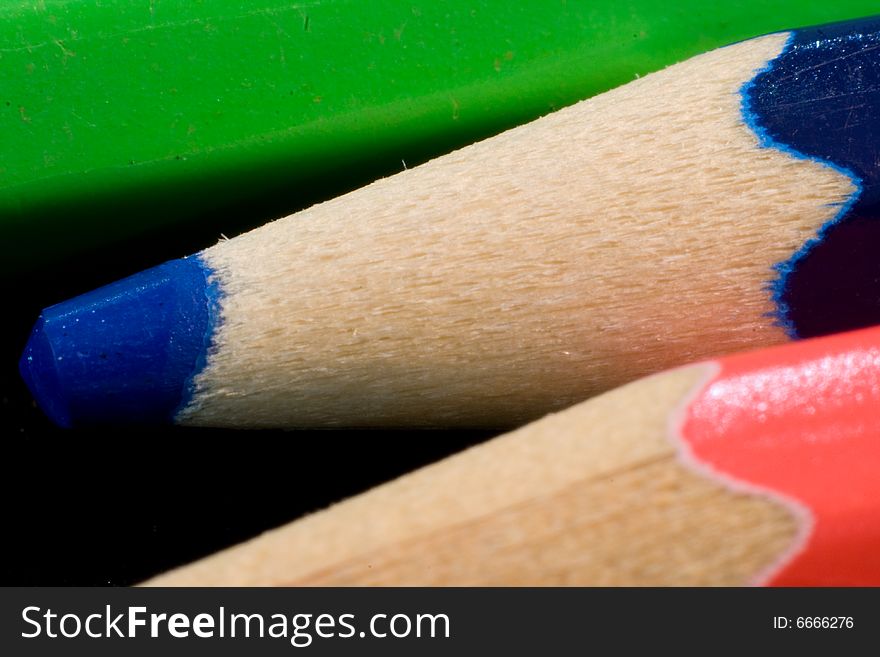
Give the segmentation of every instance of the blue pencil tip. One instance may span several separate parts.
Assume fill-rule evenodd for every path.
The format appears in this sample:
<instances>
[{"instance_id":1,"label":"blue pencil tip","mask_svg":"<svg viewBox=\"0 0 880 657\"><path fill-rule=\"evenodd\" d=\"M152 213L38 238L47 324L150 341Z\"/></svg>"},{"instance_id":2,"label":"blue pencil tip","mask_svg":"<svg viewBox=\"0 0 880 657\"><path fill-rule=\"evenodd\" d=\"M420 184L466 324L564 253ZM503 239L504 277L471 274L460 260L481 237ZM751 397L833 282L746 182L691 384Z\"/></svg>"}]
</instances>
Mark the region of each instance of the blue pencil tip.
<instances>
[{"instance_id":1,"label":"blue pencil tip","mask_svg":"<svg viewBox=\"0 0 880 657\"><path fill-rule=\"evenodd\" d=\"M71 427L71 418L64 391L61 384L51 343L44 329L44 321L41 315L32 331L19 363L19 370L28 388L34 397L38 405L55 424L67 428Z\"/></svg>"},{"instance_id":2,"label":"blue pencil tip","mask_svg":"<svg viewBox=\"0 0 880 657\"><path fill-rule=\"evenodd\" d=\"M191 399L193 378L204 365L214 325L218 295L214 285L208 282L209 273L199 258L195 257L166 263L44 310L33 329L20 361L20 371L25 382L42 410L57 424L64 427L101 424L157 423L173 421L175 413Z\"/></svg>"}]
</instances>

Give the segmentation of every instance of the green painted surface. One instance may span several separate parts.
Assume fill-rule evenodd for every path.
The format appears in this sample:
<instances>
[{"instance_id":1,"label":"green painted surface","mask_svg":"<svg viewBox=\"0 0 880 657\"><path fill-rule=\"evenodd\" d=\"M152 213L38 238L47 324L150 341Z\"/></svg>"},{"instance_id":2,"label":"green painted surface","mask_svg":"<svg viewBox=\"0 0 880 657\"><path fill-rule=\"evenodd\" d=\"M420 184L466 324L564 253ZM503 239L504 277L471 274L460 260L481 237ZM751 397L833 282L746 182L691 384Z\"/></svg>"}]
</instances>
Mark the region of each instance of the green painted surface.
<instances>
[{"instance_id":1,"label":"green painted surface","mask_svg":"<svg viewBox=\"0 0 880 657\"><path fill-rule=\"evenodd\" d=\"M164 228L170 241L181 226L202 226L207 246L217 238L219 228L239 230L402 167L548 112L709 48L770 31L870 14L875 2L846 0L834 3L789 1L603 0L588 2L481 0L468 2L327 0L296 2L277 0L46 0L31 2L6 1L0 9L0 220L5 273Z\"/></svg>"}]
</instances>

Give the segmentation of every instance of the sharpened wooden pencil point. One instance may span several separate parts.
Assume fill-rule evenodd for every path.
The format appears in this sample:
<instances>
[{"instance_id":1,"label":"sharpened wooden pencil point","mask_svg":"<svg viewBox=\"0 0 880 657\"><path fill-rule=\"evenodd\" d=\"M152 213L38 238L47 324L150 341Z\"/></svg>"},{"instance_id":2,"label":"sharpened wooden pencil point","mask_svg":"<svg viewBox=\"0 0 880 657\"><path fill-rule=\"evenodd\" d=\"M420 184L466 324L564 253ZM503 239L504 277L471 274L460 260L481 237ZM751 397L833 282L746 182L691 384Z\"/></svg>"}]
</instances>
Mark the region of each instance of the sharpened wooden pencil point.
<instances>
[{"instance_id":1,"label":"sharpened wooden pencil point","mask_svg":"<svg viewBox=\"0 0 880 657\"><path fill-rule=\"evenodd\" d=\"M859 154L877 147L873 133L853 119L840 126L824 90L857 83L863 105L851 111L870 116L880 104L880 84L870 82L880 69L880 20L867 20L766 36L710 52L597 97L214 246L195 257L217 295L191 297L212 310L205 348L190 372L174 372L180 393L171 418L180 424L245 427L430 425L508 425L528 421L650 372L711 355L780 342L795 334L811 307L880 295L880 272L858 267L845 276L802 275L833 226L853 226L878 199L868 176L831 157L859 155L853 166L877 166ZM851 303L859 311L839 317L836 331L873 322L880 305ZM112 384L85 377L80 388L61 391L71 397L109 398ZM122 340L115 347L149 364L152 348ZM92 363L97 354L72 342L64 356ZM73 299L64 311L87 323L86 306ZM816 298L801 294L790 304L786 289L808 289L814 280ZM792 102L798 104L797 125L778 120ZM831 66L842 54L862 64L857 69ZM811 76L787 75L786 70L810 61Z\"/></svg>"}]
</instances>

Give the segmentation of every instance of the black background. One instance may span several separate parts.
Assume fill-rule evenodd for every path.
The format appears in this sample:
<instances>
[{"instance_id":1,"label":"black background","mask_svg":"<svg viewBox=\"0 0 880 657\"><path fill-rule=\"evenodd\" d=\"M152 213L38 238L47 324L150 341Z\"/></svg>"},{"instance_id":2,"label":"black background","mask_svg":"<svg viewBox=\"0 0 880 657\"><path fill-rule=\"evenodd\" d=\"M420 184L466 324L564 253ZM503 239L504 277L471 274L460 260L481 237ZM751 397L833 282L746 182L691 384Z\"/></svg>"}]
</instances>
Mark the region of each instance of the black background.
<instances>
[{"instance_id":1,"label":"black background","mask_svg":"<svg viewBox=\"0 0 880 657\"><path fill-rule=\"evenodd\" d=\"M127 585L236 543L494 435L499 430L445 431L372 430L258 431L254 432L166 427L117 427L58 430L39 412L18 373L17 361L40 309L153 265L209 247L221 233L230 236L399 170L403 158L411 166L457 144L421 144L403 153L388 154L335 175L261 193L210 217L192 217L160 232L145 229L126 241L89 252L80 251L41 269L21 272L0 282L6 309L0 337L0 431L2 435L2 554L0 560L0 585ZM460 144L482 135L459 135ZM74 208L65 220L78 221Z\"/></svg>"}]
</instances>

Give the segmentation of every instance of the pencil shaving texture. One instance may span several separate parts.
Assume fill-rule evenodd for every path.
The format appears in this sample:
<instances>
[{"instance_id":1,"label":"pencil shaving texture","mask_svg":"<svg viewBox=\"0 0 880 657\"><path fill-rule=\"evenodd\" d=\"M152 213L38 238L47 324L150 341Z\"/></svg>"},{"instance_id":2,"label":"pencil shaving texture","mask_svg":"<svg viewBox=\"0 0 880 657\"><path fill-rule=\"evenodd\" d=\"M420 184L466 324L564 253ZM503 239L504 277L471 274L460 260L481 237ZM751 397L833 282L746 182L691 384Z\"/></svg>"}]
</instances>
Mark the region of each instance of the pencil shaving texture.
<instances>
[{"instance_id":1,"label":"pencil shaving texture","mask_svg":"<svg viewBox=\"0 0 880 657\"><path fill-rule=\"evenodd\" d=\"M724 484L697 474L679 461L666 429L672 412L715 371L706 365L684 368L636 382L440 462L244 544L148 582L153 585L579 585L747 584L789 547L796 536L797 521L784 506L762 496L732 491Z\"/></svg>"},{"instance_id":2,"label":"pencil shaving texture","mask_svg":"<svg viewBox=\"0 0 880 657\"><path fill-rule=\"evenodd\" d=\"M194 400L177 417L184 424L243 426L393 425L398 424L507 426L528 421L645 374L712 355L785 341L784 332L767 318L773 309L766 287L774 264L786 259L827 220L855 189L847 177L823 165L759 147L756 137L742 121L740 87L782 50L787 35L777 34L717 50L241 236L207 250L203 255L223 284L222 319L206 369L197 377Z\"/></svg>"}]
</instances>

